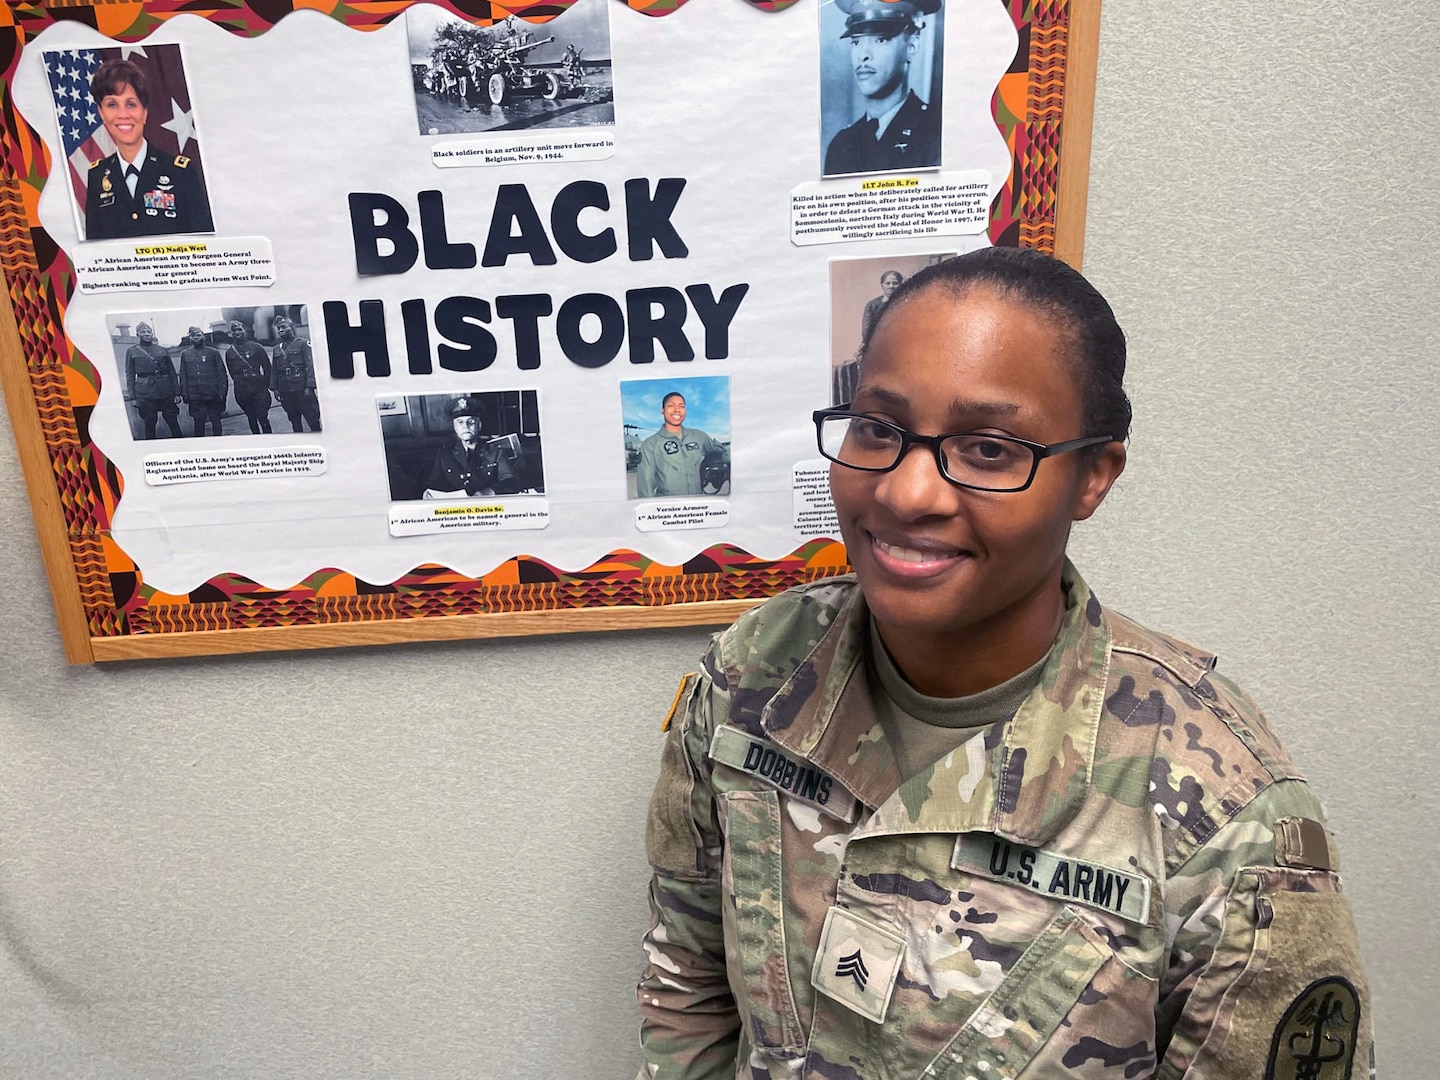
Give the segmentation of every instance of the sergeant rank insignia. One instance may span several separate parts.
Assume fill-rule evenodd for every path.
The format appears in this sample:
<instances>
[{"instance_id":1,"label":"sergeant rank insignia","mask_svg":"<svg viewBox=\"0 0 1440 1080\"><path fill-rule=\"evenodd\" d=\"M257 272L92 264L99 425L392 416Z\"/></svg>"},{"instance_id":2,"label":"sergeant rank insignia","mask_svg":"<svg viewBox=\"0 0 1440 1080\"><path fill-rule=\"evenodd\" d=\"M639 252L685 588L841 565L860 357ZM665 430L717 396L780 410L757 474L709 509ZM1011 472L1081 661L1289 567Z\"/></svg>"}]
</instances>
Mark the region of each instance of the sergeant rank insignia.
<instances>
[{"instance_id":1,"label":"sergeant rank insignia","mask_svg":"<svg viewBox=\"0 0 1440 1080\"><path fill-rule=\"evenodd\" d=\"M832 907L827 914L811 975L811 983L819 991L846 1008L875 1023L883 1023L899 976L906 947L905 940L887 929L870 923L844 908Z\"/></svg>"}]
</instances>

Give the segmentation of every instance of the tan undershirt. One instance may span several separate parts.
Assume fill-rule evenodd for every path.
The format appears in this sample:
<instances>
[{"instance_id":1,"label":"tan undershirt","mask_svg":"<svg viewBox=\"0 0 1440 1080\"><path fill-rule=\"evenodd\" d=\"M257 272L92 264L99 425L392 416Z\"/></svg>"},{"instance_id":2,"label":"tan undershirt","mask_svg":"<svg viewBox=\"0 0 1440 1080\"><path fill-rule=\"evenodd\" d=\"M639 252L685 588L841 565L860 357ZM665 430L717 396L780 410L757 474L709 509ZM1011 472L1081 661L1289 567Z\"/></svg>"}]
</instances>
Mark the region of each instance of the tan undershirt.
<instances>
[{"instance_id":1,"label":"tan undershirt","mask_svg":"<svg viewBox=\"0 0 1440 1080\"><path fill-rule=\"evenodd\" d=\"M931 697L916 690L894 664L880 637L874 619L870 619L867 655L867 676L878 719L895 756L903 779L908 779L997 722L1009 719L1039 682L1048 655L1009 680L972 695L953 698Z\"/></svg>"}]
</instances>

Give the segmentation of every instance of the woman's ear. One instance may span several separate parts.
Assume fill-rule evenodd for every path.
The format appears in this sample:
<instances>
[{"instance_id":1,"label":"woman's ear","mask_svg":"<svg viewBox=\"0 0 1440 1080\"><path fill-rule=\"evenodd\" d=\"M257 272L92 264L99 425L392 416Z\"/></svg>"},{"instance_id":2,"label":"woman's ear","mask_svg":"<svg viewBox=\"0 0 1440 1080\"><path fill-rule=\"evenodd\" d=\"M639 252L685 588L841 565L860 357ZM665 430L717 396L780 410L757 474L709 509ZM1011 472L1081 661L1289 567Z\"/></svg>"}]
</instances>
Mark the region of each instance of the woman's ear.
<instances>
[{"instance_id":1,"label":"woman's ear","mask_svg":"<svg viewBox=\"0 0 1440 1080\"><path fill-rule=\"evenodd\" d=\"M1073 512L1073 521L1087 520L1101 505L1114 483L1124 471L1127 455L1125 443L1113 440L1094 451L1081 451L1085 458Z\"/></svg>"}]
</instances>

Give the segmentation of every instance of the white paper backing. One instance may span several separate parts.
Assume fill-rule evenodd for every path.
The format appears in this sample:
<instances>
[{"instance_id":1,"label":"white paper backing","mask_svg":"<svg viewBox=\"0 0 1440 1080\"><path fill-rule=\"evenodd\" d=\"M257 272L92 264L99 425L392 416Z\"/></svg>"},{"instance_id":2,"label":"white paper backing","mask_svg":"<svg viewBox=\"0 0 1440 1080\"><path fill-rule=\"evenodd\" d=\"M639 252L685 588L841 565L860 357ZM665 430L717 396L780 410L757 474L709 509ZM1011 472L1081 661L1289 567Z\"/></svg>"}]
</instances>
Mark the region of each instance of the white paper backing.
<instances>
[{"instance_id":1,"label":"white paper backing","mask_svg":"<svg viewBox=\"0 0 1440 1080\"><path fill-rule=\"evenodd\" d=\"M143 458L163 446L132 440L105 320L111 311L215 305L215 290L73 297L66 316L67 335L98 368L104 385L89 425L94 441L129 480L113 521L113 537L157 589L180 593L226 571L281 589L326 566L383 584L427 561L477 576L522 552L573 571L623 547L674 565L715 544L732 543L762 558L781 558L805 538L794 531L792 468L816 456L810 411L828 404L828 259L926 251L936 243L911 239L797 248L790 243L790 191L820 173L817 18L812 2L769 14L737 0L698 0L660 19L612 6L616 154L607 161L440 170L431 163L432 140L417 134L403 19L371 33L352 30L318 13L295 12L259 38L243 39L199 18L176 17L149 40L181 43L203 146L218 237L269 236L278 272L273 287L240 289L223 304L307 303L325 430L311 439L327 450L324 476L149 487L143 481ZM539 390L549 522L542 531L393 536L376 395L528 388ZM553 336L553 317L541 321L542 364L536 371L517 370L508 321L492 322L501 354L486 372L407 375L399 306L406 299L475 296L544 292L558 304L578 292L605 292L622 301L628 288L709 283L716 294L739 281L751 286L730 328L729 357L707 360L694 312L685 325L698 356L690 363L633 365L625 349L602 369L583 369L563 357ZM417 222L416 192L443 190L450 241L484 245L496 185L525 183L543 220L555 191L580 178L607 184L621 251L600 263L533 266L522 256L503 268L430 271L421 263L403 276L357 277L346 196L353 191L383 192L401 201ZM732 491L723 528L641 533L625 489L619 381L663 376L728 374L732 392ZM994 196L1010 170L1009 154L989 112L994 88L1015 53L1016 33L1002 6L990 0L950 0L946 15L945 170L988 170ZM389 378L330 379L321 303L343 299L356 322L361 300L384 300L393 371ZM687 185L672 219L690 251L684 260L629 261L626 257L622 184L635 178L685 177ZM19 108L55 151L55 123L41 64L42 49L103 46L109 40L77 23L50 27L24 54L13 86ZM65 183L51 182L40 197L41 221L67 253L76 251L77 235ZM939 242L950 251L984 244L983 236ZM582 220L595 232L601 216L591 209Z\"/></svg>"}]
</instances>

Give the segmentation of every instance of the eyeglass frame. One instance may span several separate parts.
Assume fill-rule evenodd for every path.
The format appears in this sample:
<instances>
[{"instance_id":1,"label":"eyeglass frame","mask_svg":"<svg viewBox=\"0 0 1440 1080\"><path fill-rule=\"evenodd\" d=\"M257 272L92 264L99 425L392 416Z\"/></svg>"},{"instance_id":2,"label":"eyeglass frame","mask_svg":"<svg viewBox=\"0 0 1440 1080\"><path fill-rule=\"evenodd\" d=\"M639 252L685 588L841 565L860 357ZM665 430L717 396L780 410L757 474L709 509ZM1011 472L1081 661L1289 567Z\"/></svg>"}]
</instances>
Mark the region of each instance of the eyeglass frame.
<instances>
[{"instance_id":1,"label":"eyeglass frame","mask_svg":"<svg viewBox=\"0 0 1440 1080\"><path fill-rule=\"evenodd\" d=\"M987 437L1022 446L1032 452L1031 470L1024 483L1017 487L995 488L983 487L957 480L948 473L941 447L945 440L959 436L987 434L982 432L959 431L930 436L916 434L890 421L850 411L848 402L836 407L813 411L812 419L816 426L817 447L824 458L846 468L873 473L887 473L899 467L913 446L924 445L930 447L941 477L953 485L970 490L998 493L1016 493L1026 490L1032 485L1041 460L1083 448L1121 441L1112 435L1089 436L1046 445L1014 436L994 434ZM826 420L836 418L864 420L882 425L898 433L902 439L895 458L889 466L878 468L850 464L826 453L823 440L823 427Z\"/></svg>"}]
</instances>

